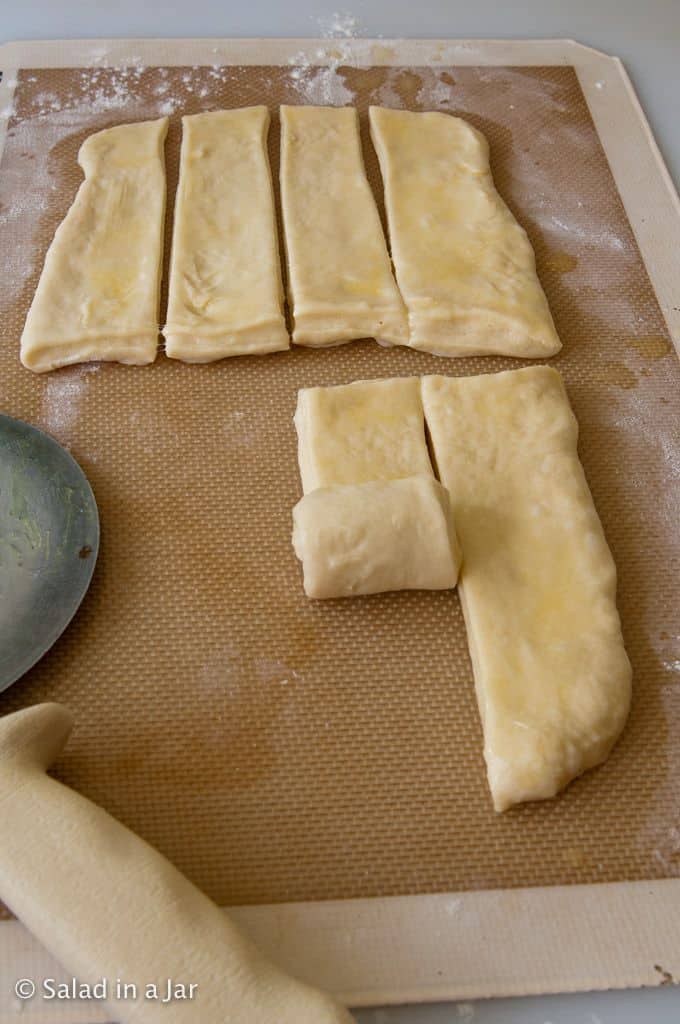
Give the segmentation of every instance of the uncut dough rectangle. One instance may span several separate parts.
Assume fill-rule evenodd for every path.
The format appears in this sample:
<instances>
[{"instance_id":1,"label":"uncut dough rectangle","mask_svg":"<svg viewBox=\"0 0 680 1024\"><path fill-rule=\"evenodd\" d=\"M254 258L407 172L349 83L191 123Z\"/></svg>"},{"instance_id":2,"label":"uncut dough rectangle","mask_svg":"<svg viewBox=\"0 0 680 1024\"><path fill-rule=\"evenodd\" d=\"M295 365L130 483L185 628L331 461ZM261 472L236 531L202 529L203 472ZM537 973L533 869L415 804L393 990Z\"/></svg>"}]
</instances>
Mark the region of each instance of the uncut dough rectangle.
<instances>
[{"instance_id":1,"label":"uncut dough rectangle","mask_svg":"<svg viewBox=\"0 0 680 1024\"><path fill-rule=\"evenodd\" d=\"M137 365L154 361L158 343L159 304L166 188L163 149L169 119L162 119L118 126L92 134L82 145L77 158L85 176L72 205L55 234L25 324L21 342L21 362L36 373L87 360L113 360Z\"/></svg>"},{"instance_id":2,"label":"uncut dough rectangle","mask_svg":"<svg viewBox=\"0 0 680 1024\"><path fill-rule=\"evenodd\" d=\"M405 309L395 282L378 212L364 169L356 109L350 108L281 106L281 194L288 273L289 300L294 322L293 341L298 345L321 346L332 345L370 336L383 343L406 343L408 335Z\"/></svg>"},{"instance_id":3,"label":"uncut dough rectangle","mask_svg":"<svg viewBox=\"0 0 680 1024\"><path fill-rule=\"evenodd\" d=\"M232 355L273 352L290 347L283 309L283 292L271 176L266 145L270 116L266 107L260 106L186 116L182 118L183 131L180 162L180 174L174 220L167 321L164 331L167 355L188 362L206 362Z\"/></svg>"},{"instance_id":4,"label":"uncut dough rectangle","mask_svg":"<svg viewBox=\"0 0 680 1024\"><path fill-rule=\"evenodd\" d=\"M419 377L369 381L358 381L347 385L308 388L299 390L295 421L298 437L298 458L304 494L321 487L433 474L425 437L423 409Z\"/></svg>"},{"instance_id":5,"label":"uncut dough rectangle","mask_svg":"<svg viewBox=\"0 0 680 1024\"><path fill-rule=\"evenodd\" d=\"M630 700L631 668L624 648L615 600L616 571L577 453L577 425L559 374L548 366L466 378L423 377L423 403L440 479L448 490L463 555L459 589L471 651L489 781L495 808L500 811L520 801L551 797L577 775L604 760L625 724Z\"/></svg>"},{"instance_id":6,"label":"uncut dough rectangle","mask_svg":"<svg viewBox=\"0 0 680 1024\"><path fill-rule=\"evenodd\" d=\"M536 273L534 252L527 236L496 191L489 166L489 149L485 138L463 119L439 112L419 113L370 107L371 137L378 156L384 185L391 248L397 279L409 315L409 345L417 349L448 356L495 354L522 357L549 357L561 348L546 299Z\"/></svg>"}]
</instances>

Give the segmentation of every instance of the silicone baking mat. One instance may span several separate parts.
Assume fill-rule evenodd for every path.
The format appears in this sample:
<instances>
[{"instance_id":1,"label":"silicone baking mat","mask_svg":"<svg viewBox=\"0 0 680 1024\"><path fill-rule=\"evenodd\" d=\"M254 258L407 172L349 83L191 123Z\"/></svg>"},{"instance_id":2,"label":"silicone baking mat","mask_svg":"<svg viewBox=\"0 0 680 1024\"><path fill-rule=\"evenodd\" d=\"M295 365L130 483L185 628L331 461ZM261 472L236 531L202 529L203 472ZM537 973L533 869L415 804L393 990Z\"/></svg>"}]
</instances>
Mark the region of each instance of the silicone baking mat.
<instances>
[{"instance_id":1,"label":"silicone baking mat","mask_svg":"<svg viewBox=\"0 0 680 1024\"><path fill-rule=\"evenodd\" d=\"M222 905L662 878L680 875L680 688L677 439L680 370L653 291L572 67L348 67L303 61L284 66L106 67L105 55L90 68L20 70L0 171L1 305L0 393L3 411L44 428L71 449L91 480L101 512L102 547L92 587L77 617L57 645L23 680L0 697L0 714L45 699L62 701L75 711L77 726L56 775L100 803L158 847ZM82 177L75 161L80 143L95 130L127 121L171 115L167 153L170 226L182 113L264 103L273 111L270 148L275 179L279 138L276 108L282 102L355 104L361 113L366 166L379 203L382 191L364 117L368 103L447 111L467 118L488 137L497 187L529 234L564 348L552 362L562 373L580 425L580 453L619 572L619 606L634 673L634 699L629 725L607 764L574 783L560 798L494 815L485 782L481 734L462 619L456 593L397 593L337 602L307 602L290 542L291 510L300 493L292 419L298 387L398 375L485 373L526 364L501 358L447 360L364 341L328 351L298 351L190 367L160 357L151 368L90 364L36 377L18 364L18 339L48 244Z\"/></svg>"}]
</instances>

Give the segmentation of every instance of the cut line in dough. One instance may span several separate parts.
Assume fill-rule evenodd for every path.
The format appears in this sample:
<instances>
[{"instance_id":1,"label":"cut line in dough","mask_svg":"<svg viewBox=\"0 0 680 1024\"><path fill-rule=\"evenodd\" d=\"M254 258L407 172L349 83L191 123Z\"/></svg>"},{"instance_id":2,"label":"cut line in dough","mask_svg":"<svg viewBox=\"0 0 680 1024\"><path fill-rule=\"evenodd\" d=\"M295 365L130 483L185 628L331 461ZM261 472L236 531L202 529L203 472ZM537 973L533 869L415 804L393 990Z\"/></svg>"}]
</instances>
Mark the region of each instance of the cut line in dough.
<instances>
[{"instance_id":1,"label":"cut line in dough","mask_svg":"<svg viewBox=\"0 0 680 1024\"><path fill-rule=\"evenodd\" d=\"M131 364L153 363L158 347L159 304L166 190L163 147L169 120L164 119L117 126L93 134L82 144L77 158L85 177L50 246L22 335L20 357L24 366L38 373L66 365L92 360L111 360Z\"/></svg>"},{"instance_id":2,"label":"cut line in dough","mask_svg":"<svg viewBox=\"0 0 680 1024\"><path fill-rule=\"evenodd\" d=\"M369 113L371 134L382 172L391 248L398 283L409 317L409 346L438 355L463 356L492 354L544 358L555 354L561 347L545 296L536 273L534 252L527 236L496 191L490 170L487 140L464 120L442 112L418 113L371 106Z\"/></svg>"},{"instance_id":3,"label":"cut line in dough","mask_svg":"<svg viewBox=\"0 0 680 1024\"><path fill-rule=\"evenodd\" d=\"M166 340L165 351L169 357L195 363L214 361L227 356L270 353L290 347L283 309L283 294L272 182L267 150L270 116L267 107L259 106L184 116L180 163L180 174L174 218L167 321L163 330Z\"/></svg>"},{"instance_id":4,"label":"cut line in dough","mask_svg":"<svg viewBox=\"0 0 680 1024\"><path fill-rule=\"evenodd\" d=\"M631 668L624 648L616 600L616 571L577 453L578 428L559 373L545 366L465 378L423 377L423 404L441 481L448 490L463 556L459 587L473 665L477 698L484 731L484 752L494 806L499 812L519 802L552 797L577 775L605 760L626 722L631 695Z\"/></svg>"},{"instance_id":5,"label":"cut line in dough","mask_svg":"<svg viewBox=\"0 0 680 1024\"><path fill-rule=\"evenodd\" d=\"M319 347L339 344L353 339L371 337L384 344L405 344L408 337L406 311L395 282L380 219L363 164L357 111L353 108L281 106L281 195L288 274L289 302L294 323L293 340L295 344Z\"/></svg>"}]
</instances>

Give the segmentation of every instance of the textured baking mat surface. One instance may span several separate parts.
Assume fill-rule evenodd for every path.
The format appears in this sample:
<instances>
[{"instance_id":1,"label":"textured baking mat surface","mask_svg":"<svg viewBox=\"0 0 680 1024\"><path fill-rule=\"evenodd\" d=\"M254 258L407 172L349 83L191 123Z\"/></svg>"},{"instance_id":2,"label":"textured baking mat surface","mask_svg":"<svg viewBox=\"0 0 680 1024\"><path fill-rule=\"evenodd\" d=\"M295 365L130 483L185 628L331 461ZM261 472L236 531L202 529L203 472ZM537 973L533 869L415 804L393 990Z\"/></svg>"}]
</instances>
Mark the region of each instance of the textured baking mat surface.
<instances>
[{"instance_id":1,"label":"textured baking mat surface","mask_svg":"<svg viewBox=\"0 0 680 1024\"><path fill-rule=\"evenodd\" d=\"M677 437L680 367L572 68L319 68L298 66L21 70L0 173L1 311L0 391L3 411L39 425L69 447L92 481L101 512L102 546L93 584L77 617L57 645L23 680L0 697L0 714L46 699L62 701L75 712L77 727L55 773L149 839L222 905L680 876L680 688ZM367 169L380 200L376 161L366 134L367 103L461 113L488 136L497 187L530 235L564 348L553 364L563 373L580 426L580 453L619 571L619 602L636 691L629 725L607 764L573 784L559 799L494 815L485 782L481 734L461 613L456 593L399 593L328 603L306 602L290 541L291 509L300 494L292 419L298 387L422 373L470 374L519 367L522 362L496 358L449 361L365 341L328 351L299 351L190 367L160 357L154 366L87 365L36 378L18 364L18 340L46 249L82 178L75 160L80 143L94 130L128 121L171 114L168 148L169 225L177 173L181 114L264 102L272 108L271 160L278 170L278 103L355 103L361 111Z\"/></svg>"}]
</instances>

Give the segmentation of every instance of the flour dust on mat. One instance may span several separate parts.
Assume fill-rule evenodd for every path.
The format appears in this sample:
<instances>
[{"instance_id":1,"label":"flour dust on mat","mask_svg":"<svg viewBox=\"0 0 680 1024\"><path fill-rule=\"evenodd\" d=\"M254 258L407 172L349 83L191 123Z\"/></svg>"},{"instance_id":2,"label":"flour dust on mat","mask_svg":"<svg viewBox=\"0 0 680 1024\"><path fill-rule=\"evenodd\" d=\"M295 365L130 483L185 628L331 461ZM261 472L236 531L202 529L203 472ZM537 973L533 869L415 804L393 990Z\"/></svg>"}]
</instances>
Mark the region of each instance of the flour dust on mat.
<instances>
[{"instance_id":1,"label":"flour dust on mat","mask_svg":"<svg viewBox=\"0 0 680 1024\"><path fill-rule=\"evenodd\" d=\"M88 385L91 374L99 372L99 364L94 363L64 370L60 373L51 375L47 379L39 415L38 425L63 443L68 440L70 432L77 423L80 414L81 400Z\"/></svg>"}]
</instances>

